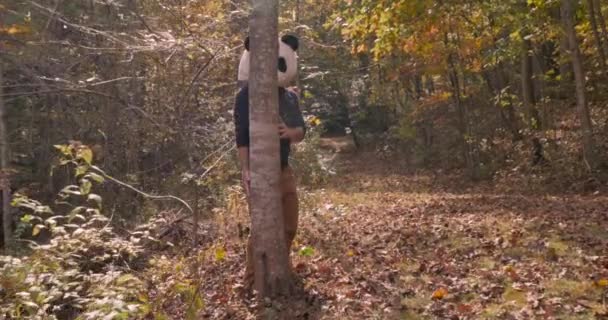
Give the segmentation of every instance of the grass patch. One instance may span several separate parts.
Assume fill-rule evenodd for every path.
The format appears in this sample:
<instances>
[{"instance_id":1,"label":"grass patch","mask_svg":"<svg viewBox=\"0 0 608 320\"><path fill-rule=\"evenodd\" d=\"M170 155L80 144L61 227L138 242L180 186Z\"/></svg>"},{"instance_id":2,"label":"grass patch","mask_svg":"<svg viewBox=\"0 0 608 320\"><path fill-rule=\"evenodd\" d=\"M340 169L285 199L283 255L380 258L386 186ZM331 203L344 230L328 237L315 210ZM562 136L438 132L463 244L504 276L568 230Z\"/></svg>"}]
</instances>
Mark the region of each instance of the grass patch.
<instances>
[{"instance_id":1,"label":"grass patch","mask_svg":"<svg viewBox=\"0 0 608 320\"><path fill-rule=\"evenodd\" d=\"M502 297L505 303L510 303L520 307L524 307L527 303L527 301L526 292L515 290L515 289L511 287L507 287L507 288L503 294Z\"/></svg>"},{"instance_id":2,"label":"grass patch","mask_svg":"<svg viewBox=\"0 0 608 320\"><path fill-rule=\"evenodd\" d=\"M496 319L503 315L505 311L503 306L499 304L490 304L485 308L481 314L481 319Z\"/></svg>"},{"instance_id":3,"label":"grass patch","mask_svg":"<svg viewBox=\"0 0 608 320\"><path fill-rule=\"evenodd\" d=\"M422 310L430 303L430 299L419 295L418 296L410 297L402 299L401 304L404 307L409 311L417 311Z\"/></svg>"},{"instance_id":4,"label":"grass patch","mask_svg":"<svg viewBox=\"0 0 608 320\"><path fill-rule=\"evenodd\" d=\"M551 297L568 297L574 299L578 299L585 298L591 300L596 300L601 298L602 290L589 281L578 281L563 279L557 279L555 280L549 280L543 283L543 286L547 295Z\"/></svg>"},{"instance_id":5,"label":"grass patch","mask_svg":"<svg viewBox=\"0 0 608 320\"><path fill-rule=\"evenodd\" d=\"M517 260L521 260L525 257L530 256L532 256L531 252L530 252L526 249L522 247L509 247L504 250L504 256Z\"/></svg>"},{"instance_id":6,"label":"grass patch","mask_svg":"<svg viewBox=\"0 0 608 320\"><path fill-rule=\"evenodd\" d=\"M548 249L553 251L557 256L562 257L567 255L569 250L570 249L568 244L558 239L553 239L549 241L548 245Z\"/></svg>"},{"instance_id":7,"label":"grass patch","mask_svg":"<svg viewBox=\"0 0 608 320\"><path fill-rule=\"evenodd\" d=\"M475 265L476 265L478 269L482 269L491 270L495 269L497 265L497 261L495 261L495 259L488 257L481 257L477 259L476 258Z\"/></svg>"}]
</instances>

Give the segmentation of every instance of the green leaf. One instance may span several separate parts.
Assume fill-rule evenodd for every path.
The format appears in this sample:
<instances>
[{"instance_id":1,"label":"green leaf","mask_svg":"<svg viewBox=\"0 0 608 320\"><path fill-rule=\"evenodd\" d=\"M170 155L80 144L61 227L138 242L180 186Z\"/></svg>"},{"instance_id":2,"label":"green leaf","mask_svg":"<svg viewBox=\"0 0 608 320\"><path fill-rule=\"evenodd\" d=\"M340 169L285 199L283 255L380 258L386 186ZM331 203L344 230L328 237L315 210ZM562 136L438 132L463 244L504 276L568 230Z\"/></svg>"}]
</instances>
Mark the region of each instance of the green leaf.
<instances>
[{"instance_id":1,"label":"green leaf","mask_svg":"<svg viewBox=\"0 0 608 320\"><path fill-rule=\"evenodd\" d=\"M89 167L85 165L79 165L75 170L75 176L78 177L82 176L83 175L88 171Z\"/></svg>"},{"instance_id":2,"label":"green leaf","mask_svg":"<svg viewBox=\"0 0 608 320\"><path fill-rule=\"evenodd\" d=\"M60 193L68 195L78 195L78 196L82 195L82 194L79 187L74 185L70 185L63 188L60 192Z\"/></svg>"},{"instance_id":3,"label":"green leaf","mask_svg":"<svg viewBox=\"0 0 608 320\"><path fill-rule=\"evenodd\" d=\"M160 314L155 314L154 317L155 320L168 320L169 318L166 314L162 313L158 313Z\"/></svg>"},{"instance_id":4,"label":"green leaf","mask_svg":"<svg viewBox=\"0 0 608 320\"><path fill-rule=\"evenodd\" d=\"M33 217L32 215L28 214L27 214L20 218L21 222L26 223L30 223L32 221Z\"/></svg>"},{"instance_id":5,"label":"green leaf","mask_svg":"<svg viewBox=\"0 0 608 320\"><path fill-rule=\"evenodd\" d=\"M84 217L82 217L81 213L85 211L87 208L82 206L78 206L72 210L71 211L68 215L68 222L70 222L75 218L79 216L83 218L84 221Z\"/></svg>"},{"instance_id":6,"label":"green leaf","mask_svg":"<svg viewBox=\"0 0 608 320\"><path fill-rule=\"evenodd\" d=\"M102 176L98 174L93 172L89 172L85 177L86 178L92 179L94 181L98 183L103 183L105 180L106 179Z\"/></svg>"},{"instance_id":7,"label":"green leaf","mask_svg":"<svg viewBox=\"0 0 608 320\"><path fill-rule=\"evenodd\" d=\"M136 281L138 280L135 276L128 274L126 274L121 276L117 279L116 280L116 284L120 286L122 286L127 283L130 282Z\"/></svg>"},{"instance_id":8,"label":"green leaf","mask_svg":"<svg viewBox=\"0 0 608 320\"><path fill-rule=\"evenodd\" d=\"M82 195L88 195L90 192L92 187L92 183L87 179L81 179L80 184L80 191Z\"/></svg>"},{"instance_id":9,"label":"green leaf","mask_svg":"<svg viewBox=\"0 0 608 320\"><path fill-rule=\"evenodd\" d=\"M97 206L100 210L102 207L102 200L101 196L92 193L88 195L88 201L92 201L96 203Z\"/></svg>"},{"instance_id":10,"label":"green leaf","mask_svg":"<svg viewBox=\"0 0 608 320\"><path fill-rule=\"evenodd\" d=\"M42 214L52 214L53 212L49 206L45 206L39 205L35 207L35 213Z\"/></svg>"},{"instance_id":11,"label":"green leaf","mask_svg":"<svg viewBox=\"0 0 608 320\"><path fill-rule=\"evenodd\" d=\"M55 148L59 150L62 154L66 156L70 156L72 152L72 147L69 145L54 145Z\"/></svg>"},{"instance_id":12,"label":"green leaf","mask_svg":"<svg viewBox=\"0 0 608 320\"><path fill-rule=\"evenodd\" d=\"M299 251L299 255L302 256L306 257L310 257L314 255L314 250L313 248L309 246L305 246Z\"/></svg>"},{"instance_id":13,"label":"green leaf","mask_svg":"<svg viewBox=\"0 0 608 320\"><path fill-rule=\"evenodd\" d=\"M224 247L217 247L215 250L215 257L216 261L222 261L224 260L226 255L226 251L225 251Z\"/></svg>"},{"instance_id":14,"label":"green leaf","mask_svg":"<svg viewBox=\"0 0 608 320\"><path fill-rule=\"evenodd\" d=\"M92 164L93 157L93 153L91 149L87 147L83 147L79 149L77 154L77 158L80 159L84 160L88 165Z\"/></svg>"}]
</instances>

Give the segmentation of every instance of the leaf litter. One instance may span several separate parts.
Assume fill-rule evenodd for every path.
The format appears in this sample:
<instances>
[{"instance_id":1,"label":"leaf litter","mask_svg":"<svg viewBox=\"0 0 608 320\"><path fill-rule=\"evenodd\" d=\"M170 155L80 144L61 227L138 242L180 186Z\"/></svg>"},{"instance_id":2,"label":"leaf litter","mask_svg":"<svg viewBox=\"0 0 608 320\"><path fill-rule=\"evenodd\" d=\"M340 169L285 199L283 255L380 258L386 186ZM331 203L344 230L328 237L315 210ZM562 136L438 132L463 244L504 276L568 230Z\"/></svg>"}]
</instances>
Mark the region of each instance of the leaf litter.
<instances>
[{"instance_id":1,"label":"leaf litter","mask_svg":"<svg viewBox=\"0 0 608 320\"><path fill-rule=\"evenodd\" d=\"M439 178L428 172L401 173L354 162L346 162L341 174L323 189L301 191L301 209L300 228L292 254L293 266L302 290L290 300L272 305L273 313L264 313L265 317L280 319L603 319L608 317L608 197L597 194L590 196L506 192L491 183L468 185L454 177ZM207 264L193 258L195 276L200 280L205 306L198 317L213 319L256 319L262 315L258 303L242 293L246 238L239 227L247 224L247 215L224 212L232 216L212 243L207 244L212 253Z\"/></svg>"}]
</instances>

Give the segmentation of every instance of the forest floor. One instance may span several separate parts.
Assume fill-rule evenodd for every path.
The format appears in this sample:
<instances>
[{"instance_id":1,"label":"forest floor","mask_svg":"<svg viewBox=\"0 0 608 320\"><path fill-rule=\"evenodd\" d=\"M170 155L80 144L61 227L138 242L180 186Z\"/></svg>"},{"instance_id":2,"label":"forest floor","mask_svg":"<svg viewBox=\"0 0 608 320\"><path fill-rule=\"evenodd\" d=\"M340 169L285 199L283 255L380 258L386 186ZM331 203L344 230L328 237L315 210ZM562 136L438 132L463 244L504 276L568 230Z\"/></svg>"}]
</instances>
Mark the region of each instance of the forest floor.
<instances>
[{"instance_id":1,"label":"forest floor","mask_svg":"<svg viewBox=\"0 0 608 320\"><path fill-rule=\"evenodd\" d=\"M341 161L338 172L323 189L301 190L301 212L300 227L292 257L304 293L293 297L291 302L271 306L278 319L597 319L608 318L608 196L601 194L584 196L569 194L555 195L509 191L517 188L502 188L490 182L470 184L457 177L434 172L410 172L381 165L382 161L367 155L359 155ZM214 319L253 319L260 316L256 304L241 293L245 240L238 226L247 225L247 216L240 206L234 206L219 216L217 236L206 248L211 261L200 266L199 273L204 299L204 317ZM180 318L177 308L173 316Z\"/></svg>"}]
</instances>

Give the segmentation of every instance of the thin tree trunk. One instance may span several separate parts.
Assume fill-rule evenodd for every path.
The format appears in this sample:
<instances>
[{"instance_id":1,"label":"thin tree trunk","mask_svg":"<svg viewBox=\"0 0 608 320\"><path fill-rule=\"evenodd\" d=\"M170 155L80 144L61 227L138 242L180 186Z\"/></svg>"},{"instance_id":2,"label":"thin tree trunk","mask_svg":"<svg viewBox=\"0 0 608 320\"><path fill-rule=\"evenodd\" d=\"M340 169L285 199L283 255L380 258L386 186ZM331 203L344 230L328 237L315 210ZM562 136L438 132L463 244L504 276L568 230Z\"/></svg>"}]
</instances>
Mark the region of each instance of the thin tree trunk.
<instances>
[{"instance_id":1,"label":"thin tree trunk","mask_svg":"<svg viewBox=\"0 0 608 320\"><path fill-rule=\"evenodd\" d=\"M560 38L559 49L559 58L560 80L563 87L569 87L572 82L572 72L570 55L569 54L570 48L567 35L563 34ZM562 28L565 28L565 24L563 16L561 18L561 24Z\"/></svg>"},{"instance_id":2,"label":"thin tree trunk","mask_svg":"<svg viewBox=\"0 0 608 320\"><path fill-rule=\"evenodd\" d=\"M416 99L421 99L423 94L423 90L422 77L419 73L416 73L414 77L414 85L415 89Z\"/></svg>"},{"instance_id":3,"label":"thin tree trunk","mask_svg":"<svg viewBox=\"0 0 608 320\"><path fill-rule=\"evenodd\" d=\"M583 155L587 165L591 169L595 168L595 159L593 153L593 136L592 125L586 98L585 88L586 86L585 74L584 74L582 58L576 33L573 15L574 10L572 0L562 0L562 4L561 11L563 19L565 23L565 33L568 38L571 51L572 63L575 78L577 107L579 115L583 137Z\"/></svg>"},{"instance_id":4,"label":"thin tree trunk","mask_svg":"<svg viewBox=\"0 0 608 320\"><path fill-rule=\"evenodd\" d=\"M541 128L541 124L539 114L536 105L536 101L534 93L533 70L533 58L531 52L532 46L530 40L524 40L521 55L521 75L522 95L524 107L528 124L533 133L532 141L533 157L532 162L534 166L543 162L544 162L543 149L539 139L536 134Z\"/></svg>"},{"instance_id":5,"label":"thin tree trunk","mask_svg":"<svg viewBox=\"0 0 608 320\"><path fill-rule=\"evenodd\" d=\"M433 75L430 75L426 76L426 86L428 94L429 95L434 95L435 91L435 87L433 77Z\"/></svg>"},{"instance_id":6,"label":"thin tree trunk","mask_svg":"<svg viewBox=\"0 0 608 320\"><path fill-rule=\"evenodd\" d=\"M277 79L278 43L278 0L254 0L250 24L251 71L249 96L250 106L250 165L251 175L250 208L252 223L254 278L255 288L262 297L271 297L291 293L292 283L289 268L289 258L285 238L280 188L280 177L281 171L279 153L279 137L277 133L278 121L278 90Z\"/></svg>"},{"instance_id":7,"label":"thin tree trunk","mask_svg":"<svg viewBox=\"0 0 608 320\"><path fill-rule=\"evenodd\" d=\"M301 37L300 32L300 0L296 0L295 13L295 19L296 27L295 32L297 37L299 38ZM300 90L302 90L301 86L300 69L300 64L298 64L298 70L295 81L296 81L296 87ZM299 48L299 55L302 56L303 52L301 51L305 48Z\"/></svg>"},{"instance_id":8,"label":"thin tree trunk","mask_svg":"<svg viewBox=\"0 0 608 320\"><path fill-rule=\"evenodd\" d=\"M534 93L533 70L533 58L530 52L531 50L531 40L524 40L521 56L521 63L522 71L521 69L522 92L523 102L526 113L527 120L531 128L536 130L540 128L540 121L538 111L535 106L536 102Z\"/></svg>"},{"instance_id":9,"label":"thin tree trunk","mask_svg":"<svg viewBox=\"0 0 608 320\"><path fill-rule=\"evenodd\" d=\"M462 97L459 74L454 61L453 55L449 53L448 58L449 77L453 92L453 96L457 111L459 127L461 138L462 147L468 174L472 180L477 180L479 177L478 163L474 154L473 146L472 139L473 141L472 133L469 122L468 111L466 104L462 102L461 96ZM446 44L447 42L447 35L446 37Z\"/></svg>"},{"instance_id":10,"label":"thin tree trunk","mask_svg":"<svg viewBox=\"0 0 608 320\"><path fill-rule=\"evenodd\" d=\"M590 19L591 24L600 60L600 65L602 69L602 73L607 71L606 64L606 55L604 49L602 40L598 28L598 24L596 19L596 15L594 5L594 0L587 0Z\"/></svg>"},{"instance_id":11,"label":"thin tree trunk","mask_svg":"<svg viewBox=\"0 0 608 320\"><path fill-rule=\"evenodd\" d=\"M2 208L3 216L2 223L3 229L4 247L8 248L12 242L12 217L10 203L10 181L8 173L8 150L9 146L8 141L5 114L5 107L3 97L3 69L0 63L0 187L2 190Z\"/></svg>"},{"instance_id":12,"label":"thin tree trunk","mask_svg":"<svg viewBox=\"0 0 608 320\"><path fill-rule=\"evenodd\" d=\"M602 31L603 39L604 41L604 45L608 46L608 30L606 26L606 21L603 14L601 4L599 0L594 0L594 7L596 11L598 18L599 25Z\"/></svg>"}]
</instances>

